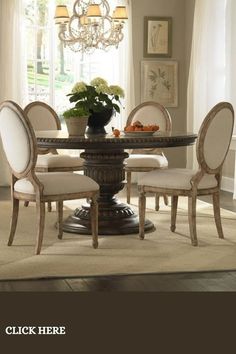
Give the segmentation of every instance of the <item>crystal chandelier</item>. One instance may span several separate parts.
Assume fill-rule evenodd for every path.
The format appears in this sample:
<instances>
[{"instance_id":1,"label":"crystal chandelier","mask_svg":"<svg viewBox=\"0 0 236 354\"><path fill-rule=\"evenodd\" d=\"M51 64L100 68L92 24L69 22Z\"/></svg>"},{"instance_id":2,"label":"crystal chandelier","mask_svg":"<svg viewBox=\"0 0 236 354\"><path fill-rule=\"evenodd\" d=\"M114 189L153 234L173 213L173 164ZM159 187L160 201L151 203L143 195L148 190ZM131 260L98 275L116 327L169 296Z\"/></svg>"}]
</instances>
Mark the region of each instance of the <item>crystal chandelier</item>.
<instances>
[{"instance_id":1,"label":"crystal chandelier","mask_svg":"<svg viewBox=\"0 0 236 354\"><path fill-rule=\"evenodd\" d=\"M55 20L56 24L59 24L59 32L58 36L65 46L69 46L75 52L81 51L86 53L90 53L97 49L105 50L112 46L118 47L124 36L123 31L125 20L127 20L127 12L125 6L117 6L111 15L110 12L110 7L107 0L76 0L73 7L73 14L70 18L67 6L63 5L59 5L56 7Z\"/></svg>"}]
</instances>

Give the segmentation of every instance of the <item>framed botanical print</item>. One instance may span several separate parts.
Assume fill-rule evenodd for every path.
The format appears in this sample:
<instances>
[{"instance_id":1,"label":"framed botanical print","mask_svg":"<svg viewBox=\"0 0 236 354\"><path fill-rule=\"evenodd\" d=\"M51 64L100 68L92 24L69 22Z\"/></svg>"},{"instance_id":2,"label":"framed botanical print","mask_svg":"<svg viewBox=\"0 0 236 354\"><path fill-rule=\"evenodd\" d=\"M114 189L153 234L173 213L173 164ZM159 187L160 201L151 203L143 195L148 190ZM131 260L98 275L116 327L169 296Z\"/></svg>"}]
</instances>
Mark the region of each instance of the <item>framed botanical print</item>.
<instances>
[{"instance_id":1,"label":"framed botanical print","mask_svg":"<svg viewBox=\"0 0 236 354\"><path fill-rule=\"evenodd\" d=\"M150 101L155 101L167 107L178 107L178 65L177 61L171 61L161 60L159 61L142 61L141 66L141 102Z\"/></svg>"},{"instance_id":2,"label":"framed botanical print","mask_svg":"<svg viewBox=\"0 0 236 354\"><path fill-rule=\"evenodd\" d=\"M171 57L172 51L172 17L144 17L144 57Z\"/></svg>"}]
</instances>

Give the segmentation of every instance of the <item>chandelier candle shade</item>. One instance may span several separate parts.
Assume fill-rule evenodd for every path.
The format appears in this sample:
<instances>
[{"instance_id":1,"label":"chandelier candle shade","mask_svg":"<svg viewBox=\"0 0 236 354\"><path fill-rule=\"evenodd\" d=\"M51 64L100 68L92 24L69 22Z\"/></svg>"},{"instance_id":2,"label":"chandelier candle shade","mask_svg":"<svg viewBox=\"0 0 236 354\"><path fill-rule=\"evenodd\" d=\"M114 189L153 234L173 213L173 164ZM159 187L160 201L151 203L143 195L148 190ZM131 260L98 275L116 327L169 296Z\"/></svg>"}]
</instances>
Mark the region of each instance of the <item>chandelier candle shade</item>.
<instances>
[{"instance_id":1,"label":"chandelier candle shade","mask_svg":"<svg viewBox=\"0 0 236 354\"><path fill-rule=\"evenodd\" d=\"M125 20L128 18L127 11L125 6L117 6L111 15L110 12L110 7L107 0L93 1L95 0L76 0L73 7L73 14L70 18L67 7L64 5L58 5L56 8L55 19L55 23L59 25L59 39L67 46L75 52L82 51L80 52L91 53L96 49L100 49L104 50L108 49L112 46L118 47L124 36L123 32Z\"/></svg>"}]
</instances>

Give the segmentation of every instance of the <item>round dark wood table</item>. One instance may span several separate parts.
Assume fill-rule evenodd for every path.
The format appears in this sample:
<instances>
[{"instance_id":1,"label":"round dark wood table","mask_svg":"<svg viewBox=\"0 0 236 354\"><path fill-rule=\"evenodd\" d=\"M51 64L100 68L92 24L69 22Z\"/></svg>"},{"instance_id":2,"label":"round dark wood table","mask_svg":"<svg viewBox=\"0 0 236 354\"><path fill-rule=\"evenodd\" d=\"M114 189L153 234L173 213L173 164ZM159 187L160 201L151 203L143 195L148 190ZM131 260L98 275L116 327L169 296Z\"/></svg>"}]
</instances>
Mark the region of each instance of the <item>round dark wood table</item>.
<instances>
[{"instance_id":1,"label":"round dark wood table","mask_svg":"<svg viewBox=\"0 0 236 354\"><path fill-rule=\"evenodd\" d=\"M38 131L36 134L38 147L43 148L72 149L81 149L85 150L79 155L85 160L84 165L84 174L95 180L100 186L100 196L98 201L99 209L99 235L137 234L139 229L139 222L138 217L134 212L129 205L119 202L115 196L124 186L125 175L124 166L124 160L129 156L125 149L133 149L161 147L161 148L193 145L198 135L191 133L186 133L176 132L166 133L158 132L151 136L130 136L122 135L118 138L109 135L103 136L68 136L67 132L57 131ZM86 203L82 207L75 210L73 215L69 216L63 223L63 230L66 232L82 234L91 234L90 223L90 205ZM151 221L146 220L145 225L145 230L149 231L155 227Z\"/></svg>"}]
</instances>

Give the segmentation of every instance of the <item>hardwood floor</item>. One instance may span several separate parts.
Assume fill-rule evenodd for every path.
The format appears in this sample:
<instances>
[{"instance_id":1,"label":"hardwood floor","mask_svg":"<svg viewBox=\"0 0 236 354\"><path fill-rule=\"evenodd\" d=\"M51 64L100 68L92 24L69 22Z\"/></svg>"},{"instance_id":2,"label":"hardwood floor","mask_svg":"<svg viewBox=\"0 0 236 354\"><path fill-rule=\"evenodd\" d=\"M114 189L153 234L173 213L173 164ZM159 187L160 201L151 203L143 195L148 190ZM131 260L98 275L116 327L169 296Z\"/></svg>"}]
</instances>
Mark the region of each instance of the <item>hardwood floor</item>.
<instances>
[{"instance_id":1,"label":"hardwood floor","mask_svg":"<svg viewBox=\"0 0 236 354\"><path fill-rule=\"evenodd\" d=\"M19 292L24 291L28 292L32 291L37 292L91 292L97 291L104 292L123 292L127 291L150 292L191 292L195 291L204 292L225 292L236 291L236 271L223 271L219 272L196 272L188 273L156 274L134 275L112 276L60 279L47 279L24 281L0 281L0 292ZM225 192L221 192L221 206L222 208L236 212L236 200L232 200L232 194ZM0 200L7 200L11 197L9 188L0 188ZM211 197L202 197L201 199L207 202L211 203ZM133 195L136 193L133 187Z\"/></svg>"}]
</instances>

